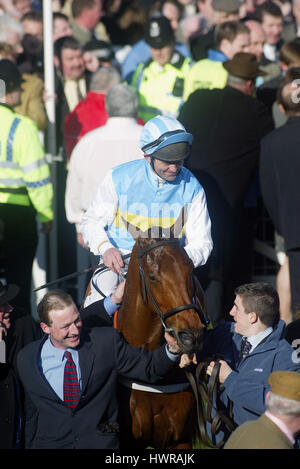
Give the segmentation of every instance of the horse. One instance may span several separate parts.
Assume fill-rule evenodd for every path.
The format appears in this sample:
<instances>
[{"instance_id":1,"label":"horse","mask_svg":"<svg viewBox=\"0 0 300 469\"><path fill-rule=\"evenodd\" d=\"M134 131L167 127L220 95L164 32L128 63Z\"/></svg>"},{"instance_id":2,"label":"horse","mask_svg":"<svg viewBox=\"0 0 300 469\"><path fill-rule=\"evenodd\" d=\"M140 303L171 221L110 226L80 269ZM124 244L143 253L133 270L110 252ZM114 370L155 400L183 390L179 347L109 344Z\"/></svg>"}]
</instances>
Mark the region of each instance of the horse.
<instances>
[{"instance_id":1,"label":"horse","mask_svg":"<svg viewBox=\"0 0 300 469\"><path fill-rule=\"evenodd\" d=\"M117 316L116 327L129 344L152 351L163 343L164 330L172 333L184 353L191 354L201 349L206 329L206 322L204 314L204 293L199 283L193 274L193 264L177 238L156 238L143 236L137 238L130 257L123 300ZM173 376L168 377L168 381L160 383L158 387L151 385L149 389L144 383L132 383L121 378L119 388L119 399L120 447L140 449L148 447L163 449L191 449L192 445L196 410L195 397L183 370L177 366Z\"/></svg>"}]
</instances>

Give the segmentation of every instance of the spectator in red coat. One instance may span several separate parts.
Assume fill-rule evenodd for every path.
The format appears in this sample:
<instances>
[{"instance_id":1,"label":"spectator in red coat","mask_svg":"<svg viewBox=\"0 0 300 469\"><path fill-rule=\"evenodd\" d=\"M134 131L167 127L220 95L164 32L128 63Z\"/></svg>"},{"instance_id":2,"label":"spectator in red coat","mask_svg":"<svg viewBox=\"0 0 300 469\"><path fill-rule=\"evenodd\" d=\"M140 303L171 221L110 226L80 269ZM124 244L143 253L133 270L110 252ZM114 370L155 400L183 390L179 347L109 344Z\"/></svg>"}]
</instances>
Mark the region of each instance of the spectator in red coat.
<instances>
[{"instance_id":1,"label":"spectator in red coat","mask_svg":"<svg viewBox=\"0 0 300 469\"><path fill-rule=\"evenodd\" d=\"M105 98L106 94L111 87L121 82L121 75L115 67L102 67L91 75L90 88L85 99L80 102L75 108L75 109L66 116L64 124L64 132L65 146L68 158L70 158L73 149L82 136L88 132L105 124L108 118L107 112L105 106Z\"/></svg>"}]
</instances>

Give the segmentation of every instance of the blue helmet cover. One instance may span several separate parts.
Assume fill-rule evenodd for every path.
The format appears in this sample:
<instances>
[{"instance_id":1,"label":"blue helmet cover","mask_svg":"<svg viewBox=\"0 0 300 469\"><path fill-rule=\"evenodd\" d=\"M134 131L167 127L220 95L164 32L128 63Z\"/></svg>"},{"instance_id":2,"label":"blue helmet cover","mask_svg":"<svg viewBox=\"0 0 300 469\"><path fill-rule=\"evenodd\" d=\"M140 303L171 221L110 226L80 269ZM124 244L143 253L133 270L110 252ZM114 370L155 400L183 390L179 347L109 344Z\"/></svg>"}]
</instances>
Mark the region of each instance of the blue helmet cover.
<instances>
[{"instance_id":1,"label":"blue helmet cover","mask_svg":"<svg viewBox=\"0 0 300 469\"><path fill-rule=\"evenodd\" d=\"M149 155L168 145L181 142L186 142L190 145L192 144L193 138L192 134L188 133L182 124L176 119L170 116L156 116L146 123L142 131L140 139L140 146L142 150Z\"/></svg>"}]
</instances>

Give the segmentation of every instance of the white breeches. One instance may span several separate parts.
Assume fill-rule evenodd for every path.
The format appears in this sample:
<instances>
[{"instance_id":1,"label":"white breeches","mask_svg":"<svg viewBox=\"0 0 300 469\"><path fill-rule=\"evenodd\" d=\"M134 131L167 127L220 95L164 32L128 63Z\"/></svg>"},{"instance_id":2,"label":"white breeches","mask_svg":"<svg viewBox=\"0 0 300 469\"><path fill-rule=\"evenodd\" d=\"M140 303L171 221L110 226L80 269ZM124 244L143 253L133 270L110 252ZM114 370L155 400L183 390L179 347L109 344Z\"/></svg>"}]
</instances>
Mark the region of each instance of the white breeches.
<instances>
[{"instance_id":1,"label":"white breeches","mask_svg":"<svg viewBox=\"0 0 300 469\"><path fill-rule=\"evenodd\" d=\"M100 272L96 271L93 275L91 282L91 291L89 295L85 299L84 303L84 307L85 307L103 298L112 294L115 290L117 286L124 278L123 276L116 273L108 269ZM129 266L125 264L125 266L122 270L125 277L128 267Z\"/></svg>"}]
</instances>

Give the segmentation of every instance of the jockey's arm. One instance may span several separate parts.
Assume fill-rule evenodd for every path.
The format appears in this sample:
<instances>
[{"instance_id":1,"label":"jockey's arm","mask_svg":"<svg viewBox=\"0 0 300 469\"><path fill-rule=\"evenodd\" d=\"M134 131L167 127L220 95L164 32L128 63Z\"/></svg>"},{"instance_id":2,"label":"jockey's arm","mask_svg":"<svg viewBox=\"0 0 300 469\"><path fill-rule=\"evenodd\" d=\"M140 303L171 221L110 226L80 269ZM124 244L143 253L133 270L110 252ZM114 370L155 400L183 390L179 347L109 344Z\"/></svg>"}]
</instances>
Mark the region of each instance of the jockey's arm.
<instances>
[{"instance_id":1,"label":"jockey's arm","mask_svg":"<svg viewBox=\"0 0 300 469\"><path fill-rule=\"evenodd\" d=\"M105 229L108 226L113 222L117 210L118 200L112 179L111 171L109 171L102 182L99 186L95 197L92 201L88 209L83 216L80 228L85 243L94 254L103 256L104 252L113 247L108 238Z\"/></svg>"},{"instance_id":2,"label":"jockey's arm","mask_svg":"<svg viewBox=\"0 0 300 469\"><path fill-rule=\"evenodd\" d=\"M212 250L213 246L211 235L211 223L206 201L206 196L204 190L201 190L199 194L194 198L190 206L186 223L186 236L188 241L185 247L185 249L190 258L193 262L195 267L205 264Z\"/></svg>"}]
</instances>

